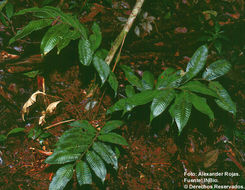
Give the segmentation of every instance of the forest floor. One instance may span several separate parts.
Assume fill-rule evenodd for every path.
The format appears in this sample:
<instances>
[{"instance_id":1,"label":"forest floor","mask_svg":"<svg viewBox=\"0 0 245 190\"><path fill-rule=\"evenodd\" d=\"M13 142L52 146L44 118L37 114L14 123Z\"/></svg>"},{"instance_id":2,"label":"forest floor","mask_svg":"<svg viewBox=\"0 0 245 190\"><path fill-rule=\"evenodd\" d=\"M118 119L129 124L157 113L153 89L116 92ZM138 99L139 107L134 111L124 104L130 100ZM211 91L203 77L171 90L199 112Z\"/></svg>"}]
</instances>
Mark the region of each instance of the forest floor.
<instances>
[{"instance_id":1,"label":"forest floor","mask_svg":"<svg viewBox=\"0 0 245 190\"><path fill-rule=\"evenodd\" d=\"M118 65L127 65L140 75L144 70L149 70L157 77L164 69L171 67L184 69L196 49L204 43L199 40L207 31L212 31L217 21L229 40L222 43L222 51L218 52L216 47L210 47L208 62L222 58L229 60L232 64L232 70L228 75L223 77L221 81L237 106L237 118L213 106L215 110L215 121L211 122L203 115L195 112L182 134L178 136L177 129L172 123L169 115L165 114L157 119L149 127L149 111L147 107L141 106L134 111L129 119L123 118L125 123L120 130L122 135L127 139L129 146L120 147L119 170L108 172L105 183L101 184L97 178L93 185L80 188L76 182L69 184L68 189L104 189L108 190L121 189L131 190L158 189L183 189L184 184L194 184L187 180L204 178L204 176L189 176L192 172L196 173L203 172L209 173L218 172L223 173L227 172L225 176L208 178L212 180L209 184L230 185L245 185L244 151L245 139L245 93L244 89L245 79L244 55L245 51L245 16L244 11L238 1L229 2L225 1L211 1L193 2L188 0L182 1L162 1L146 2L139 16L124 43ZM0 59L0 134L5 135L12 129L19 127L26 128L24 132L9 136L6 141L0 144L0 189L7 190L48 189L51 180L55 170L47 164L43 162L53 149L55 143L64 131L71 127L66 123L51 127L56 123L72 119L86 119L95 123L109 119L105 112L116 100L113 93L109 88L98 88L92 97L88 97L88 93L93 87L88 71L80 67L76 55L71 55L75 51L67 49L61 56L51 55L43 60L34 54L39 54L38 44L28 44L23 41L12 47L7 46L7 42L12 36L8 27L0 23L0 48L19 57L11 63L11 67L6 67L5 60ZM108 49L122 28L123 22L119 21L128 17L135 1L113 1L111 6L91 2L88 9L81 18L81 22L88 25L95 21L100 25L103 36L103 46ZM31 95L40 88L40 82L45 85L46 91L54 101L62 98L62 103L57 107L56 114L47 119L44 127L52 126L46 131L50 136L44 139L36 138L34 133L37 132L38 119L43 108L41 103L33 106L24 122L21 117L21 108ZM20 63L27 62L37 64L38 60L44 63L44 75L34 79L23 75L18 69ZM117 66L115 73L119 81L119 95L122 95L127 83L121 69ZM154 16L155 20L151 23L152 31L148 32L141 27L147 19L142 17L146 12L150 16ZM209 9L214 11L219 15L213 19L208 19L206 13ZM101 104L97 104L93 109L86 109L87 102L101 101ZM13 23L13 27L17 28L24 25L17 18ZM139 37L133 31L138 24L140 31ZM31 7L36 4L28 1L27 5ZM38 41L40 33L32 37ZM120 115L114 114L113 118L120 119ZM18 10L25 8L17 3ZM101 94L106 90L104 98L101 99Z\"/></svg>"}]
</instances>

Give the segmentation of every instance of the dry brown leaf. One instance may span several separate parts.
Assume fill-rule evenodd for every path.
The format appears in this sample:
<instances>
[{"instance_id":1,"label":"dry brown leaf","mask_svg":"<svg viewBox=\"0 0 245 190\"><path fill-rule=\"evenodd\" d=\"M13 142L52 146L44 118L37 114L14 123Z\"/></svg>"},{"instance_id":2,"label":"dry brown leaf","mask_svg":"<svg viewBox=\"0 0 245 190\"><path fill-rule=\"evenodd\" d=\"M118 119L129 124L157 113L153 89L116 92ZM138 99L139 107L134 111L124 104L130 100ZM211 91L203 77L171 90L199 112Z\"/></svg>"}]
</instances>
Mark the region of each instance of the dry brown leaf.
<instances>
[{"instance_id":1,"label":"dry brown leaf","mask_svg":"<svg viewBox=\"0 0 245 190\"><path fill-rule=\"evenodd\" d=\"M46 112L44 111L42 111L42 115L39 119L39 125L42 125L47 122L45 120L46 114Z\"/></svg>"},{"instance_id":2,"label":"dry brown leaf","mask_svg":"<svg viewBox=\"0 0 245 190\"><path fill-rule=\"evenodd\" d=\"M22 109L22 117L23 121L25 121L24 116L26 112L28 115L29 110L29 107L35 103L36 102L36 98L38 94L41 94L46 95L45 93L38 90L39 91L37 91L31 95L31 96L24 105Z\"/></svg>"},{"instance_id":3,"label":"dry brown leaf","mask_svg":"<svg viewBox=\"0 0 245 190\"><path fill-rule=\"evenodd\" d=\"M204 162L204 167L207 168L214 164L217 160L219 155L219 150L217 149L210 151L209 152L205 154L204 159L205 157Z\"/></svg>"},{"instance_id":4,"label":"dry brown leaf","mask_svg":"<svg viewBox=\"0 0 245 190\"><path fill-rule=\"evenodd\" d=\"M52 114L56 108L57 106L61 101L55 101L57 102L52 102L51 105L50 103L46 109L46 113L48 113Z\"/></svg>"}]
</instances>

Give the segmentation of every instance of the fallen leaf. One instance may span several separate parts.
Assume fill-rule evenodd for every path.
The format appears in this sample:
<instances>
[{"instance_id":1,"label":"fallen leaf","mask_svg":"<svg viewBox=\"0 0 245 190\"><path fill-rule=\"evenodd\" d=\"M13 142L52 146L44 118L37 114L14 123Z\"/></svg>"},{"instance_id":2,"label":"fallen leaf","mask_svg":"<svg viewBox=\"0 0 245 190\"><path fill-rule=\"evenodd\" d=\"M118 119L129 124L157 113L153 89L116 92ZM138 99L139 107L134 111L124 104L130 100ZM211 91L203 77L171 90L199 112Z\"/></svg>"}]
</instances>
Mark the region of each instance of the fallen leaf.
<instances>
[{"instance_id":1,"label":"fallen leaf","mask_svg":"<svg viewBox=\"0 0 245 190\"><path fill-rule=\"evenodd\" d=\"M39 91L37 91L31 95L31 96L24 105L22 109L22 117L23 121L25 121L24 116L26 112L28 115L29 110L29 107L35 103L36 102L36 98L38 94L46 95L45 93L38 90Z\"/></svg>"},{"instance_id":2,"label":"fallen leaf","mask_svg":"<svg viewBox=\"0 0 245 190\"><path fill-rule=\"evenodd\" d=\"M175 32L174 30L175 34L183 34L188 32L188 29L185 27L179 27L175 28Z\"/></svg>"},{"instance_id":3,"label":"fallen leaf","mask_svg":"<svg viewBox=\"0 0 245 190\"><path fill-rule=\"evenodd\" d=\"M207 168L211 166L217 161L219 154L219 150L217 149L210 151L204 155L204 167Z\"/></svg>"},{"instance_id":4,"label":"fallen leaf","mask_svg":"<svg viewBox=\"0 0 245 190\"><path fill-rule=\"evenodd\" d=\"M39 125L42 125L47 122L45 120L46 114L46 112L44 111L42 111L42 115L39 119Z\"/></svg>"}]
</instances>

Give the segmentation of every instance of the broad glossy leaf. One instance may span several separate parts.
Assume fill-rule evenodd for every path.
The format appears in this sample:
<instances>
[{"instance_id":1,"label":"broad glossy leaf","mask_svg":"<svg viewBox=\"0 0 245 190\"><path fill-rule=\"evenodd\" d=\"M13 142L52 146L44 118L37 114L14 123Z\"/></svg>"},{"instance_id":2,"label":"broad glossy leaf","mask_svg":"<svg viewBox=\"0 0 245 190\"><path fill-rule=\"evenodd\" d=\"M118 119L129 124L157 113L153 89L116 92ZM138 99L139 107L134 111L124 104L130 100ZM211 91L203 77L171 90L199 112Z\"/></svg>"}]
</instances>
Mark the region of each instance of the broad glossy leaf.
<instances>
[{"instance_id":1,"label":"broad glossy leaf","mask_svg":"<svg viewBox=\"0 0 245 190\"><path fill-rule=\"evenodd\" d=\"M49 164L62 164L75 161L78 159L81 154L68 152L69 151L58 151L56 152L55 152L46 159L45 162Z\"/></svg>"},{"instance_id":2,"label":"broad glossy leaf","mask_svg":"<svg viewBox=\"0 0 245 190\"><path fill-rule=\"evenodd\" d=\"M194 92L203 94L215 97L217 97L217 96L216 92L212 90L207 86L204 84L198 81L191 81L187 83L180 87L180 89L188 90Z\"/></svg>"},{"instance_id":3,"label":"broad glossy leaf","mask_svg":"<svg viewBox=\"0 0 245 190\"><path fill-rule=\"evenodd\" d=\"M73 175L73 164L68 164L64 166L63 166L58 169L49 186L49 190L63 190L67 184L71 179Z\"/></svg>"},{"instance_id":4,"label":"broad glossy leaf","mask_svg":"<svg viewBox=\"0 0 245 190\"><path fill-rule=\"evenodd\" d=\"M98 139L102 141L111 143L116 144L124 145L128 145L127 141L120 135L119 135L115 133L111 132L112 133L100 134L102 135L98 136Z\"/></svg>"},{"instance_id":5,"label":"broad glossy leaf","mask_svg":"<svg viewBox=\"0 0 245 190\"><path fill-rule=\"evenodd\" d=\"M179 85L176 83L181 76L180 73L181 73L180 71L176 71L176 70L172 68L169 68L167 69L159 75L156 86L156 89L162 89L168 87L176 87Z\"/></svg>"},{"instance_id":6,"label":"broad glossy leaf","mask_svg":"<svg viewBox=\"0 0 245 190\"><path fill-rule=\"evenodd\" d=\"M125 106L126 102L126 99L120 99L120 100L116 102L116 103L107 110L107 114L110 114L114 112L123 110Z\"/></svg>"},{"instance_id":7,"label":"broad glossy leaf","mask_svg":"<svg viewBox=\"0 0 245 190\"><path fill-rule=\"evenodd\" d=\"M91 168L94 172L101 180L103 182L104 182L106 175L107 171L105 166L103 162L99 156L93 151L88 151L86 154L86 159L88 162Z\"/></svg>"},{"instance_id":8,"label":"broad glossy leaf","mask_svg":"<svg viewBox=\"0 0 245 190\"><path fill-rule=\"evenodd\" d=\"M109 164L113 165L116 170L118 168L118 164L116 155L109 146L105 145L104 143L96 142L95 142L92 147L97 154L100 155L101 158L108 164Z\"/></svg>"},{"instance_id":9,"label":"broad glossy leaf","mask_svg":"<svg viewBox=\"0 0 245 190\"><path fill-rule=\"evenodd\" d=\"M93 64L99 75L101 79L102 83L102 85L104 84L108 77L110 73L110 68L108 64L106 64L106 62L102 59L96 56L94 56L93 60Z\"/></svg>"},{"instance_id":10,"label":"broad glossy leaf","mask_svg":"<svg viewBox=\"0 0 245 190\"><path fill-rule=\"evenodd\" d=\"M108 121L100 131L100 133L107 133L111 131L120 127L123 123L122 121L118 120L111 120L113 121Z\"/></svg>"},{"instance_id":11,"label":"broad glossy leaf","mask_svg":"<svg viewBox=\"0 0 245 190\"><path fill-rule=\"evenodd\" d=\"M165 111L165 110L174 98L175 96L175 91L172 89L165 89L167 90L162 90L153 100L151 106L151 110L150 121L151 121L156 117L158 116Z\"/></svg>"},{"instance_id":12,"label":"broad glossy leaf","mask_svg":"<svg viewBox=\"0 0 245 190\"><path fill-rule=\"evenodd\" d=\"M65 38L62 40L58 42L57 47L58 49L57 54L59 54L62 49L69 45L69 44L71 40L75 40L80 37L80 33L76 30L70 30L65 34Z\"/></svg>"},{"instance_id":13,"label":"broad glossy leaf","mask_svg":"<svg viewBox=\"0 0 245 190\"><path fill-rule=\"evenodd\" d=\"M77 120L79 121L75 121L69 124L70 126L75 127L79 127L83 129L87 130L93 133L96 133L97 132L95 128L93 127L92 126L88 121L84 120ZM72 129L75 130L81 130L79 129Z\"/></svg>"},{"instance_id":14,"label":"broad glossy leaf","mask_svg":"<svg viewBox=\"0 0 245 190\"><path fill-rule=\"evenodd\" d=\"M117 79L114 73L110 71L109 78L108 77L108 82L112 89L114 90L115 96L117 95L118 83Z\"/></svg>"},{"instance_id":15,"label":"broad glossy leaf","mask_svg":"<svg viewBox=\"0 0 245 190\"><path fill-rule=\"evenodd\" d=\"M93 53L94 53L91 47L91 45L88 39L82 38L79 41L78 47L79 55L79 59L82 64L86 66L89 66L93 58Z\"/></svg>"},{"instance_id":16,"label":"broad glossy leaf","mask_svg":"<svg viewBox=\"0 0 245 190\"><path fill-rule=\"evenodd\" d=\"M156 90L145 90L147 91L143 91L139 93L138 93L127 99L126 100L126 110L129 111L133 108L133 107L146 104L152 101L156 94L157 95L159 92ZM127 109L127 106L134 106L132 107L131 108L131 109Z\"/></svg>"},{"instance_id":17,"label":"broad glossy leaf","mask_svg":"<svg viewBox=\"0 0 245 190\"><path fill-rule=\"evenodd\" d=\"M203 68L206 62L206 61L208 54L208 47L206 45L202 45L204 46L199 47L194 54L191 59L187 66L185 75L182 77L180 83L182 83L182 84L188 81L197 75Z\"/></svg>"},{"instance_id":18,"label":"broad glossy leaf","mask_svg":"<svg viewBox=\"0 0 245 190\"><path fill-rule=\"evenodd\" d=\"M58 24L53 26L47 31L42 39L40 47L41 51L42 54L45 55L51 51L58 43L66 38L66 34L69 30L69 26L67 25L62 24Z\"/></svg>"},{"instance_id":19,"label":"broad glossy leaf","mask_svg":"<svg viewBox=\"0 0 245 190\"><path fill-rule=\"evenodd\" d=\"M190 93L190 95L191 101L193 105L197 110L206 115L212 120L214 119L214 114L210 107L208 105L206 99L197 95L193 93Z\"/></svg>"},{"instance_id":20,"label":"broad glossy leaf","mask_svg":"<svg viewBox=\"0 0 245 190\"><path fill-rule=\"evenodd\" d=\"M146 71L143 73L142 80L142 85L145 91L146 90L152 90L154 87L154 77L152 73L148 71Z\"/></svg>"},{"instance_id":21,"label":"broad glossy leaf","mask_svg":"<svg viewBox=\"0 0 245 190\"><path fill-rule=\"evenodd\" d=\"M35 31L39 30L48 26L51 25L52 21L53 20L47 19L40 19L42 20L38 20L30 21L28 25L25 26L22 30L18 30L17 34L13 37L10 39L9 44L11 44L17 40L18 40L26 36Z\"/></svg>"},{"instance_id":22,"label":"broad glossy leaf","mask_svg":"<svg viewBox=\"0 0 245 190\"><path fill-rule=\"evenodd\" d=\"M102 40L102 37L99 25L95 22L94 22L91 29L92 29L93 34L89 36L89 41L90 39L91 46L93 50L94 51L99 48L100 45Z\"/></svg>"},{"instance_id":23,"label":"broad glossy leaf","mask_svg":"<svg viewBox=\"0 0 245 190\"><path fill-rule=\"evenodd\" d=\"M217 61L216 61L208 66L202 76L202 78L206 79L207 80L213 80L219 77L224 75L225 74L231 69L231 65L228 61L224 60L219 60Z\"/></svg>"},{"instance_id":24,"label":"broad glossy leaf","mask_svg":"<svg viewBox=\"0 0 245 190\"><path fill-rule=\"evenodd\" d=\"M92 184L92 175L90 170L89 167L86 162L82 161L79 161L76 165L76 172L77 180L79 184L79 185L83 186L81 185L88 184Z\"/></svg>"},{"instance_id":25,"label":"broad glossy leaf","mask_svg":"<svg viewBox=\"0 0 245 190\"><path fill-rule=\"evenodd\" d=\"M125 92L128 98L129 96L129 98L132 97L134 94L135 96L135 91L133 86L131 85L127 85L125 89Z\"/></svg>"},{"instance_id":26,"label":"broad glossy leaf","mask_svg":"<svg viewBox=\"0 0 245 190\"><path fill-rule=\"evenodd\" d=\"M7 135L8 136L12 134L16 134L17 133L22 132L26 129L24 128L15 128L11 130Z\"/></svg>"},{"instance_id":27,"label":"broad glossy leaf","mask_svg":"<svg viewBox=\"0 0 245 190\"><path fill-rule=\"evenodd\" d=\"M180 134L187 123L191 114L192 105L189 93L185 92L181 92L176 98L174 103L170 108L170 113L172 117L175 121L179 130L179 134Z\"/></svg>"},{"instance_id":28,"label":"broad glossy leaf","mask_svg":"<svg viewBox=\"0 0 245 190\"><path fill-rule=\"evenodd\" d=\"M140 80L134 73L131 68L125 65L121 65L121 67L123 70L128 81L131 85L135 86L140 90L142 90L143 86L142 88L142 84Z\"/></svg>"},{"instance_id":29,"label":"broad glossy leaf","mask_svg":"<svg viewBox=\"0 0 245 190\"><path fill-rule=\"evenodd\" d=\"M216 81L213 81L209 83L209 88L213 90L217 93L218 97L219 98L214 101L219 105L217 106L219 106L223 109L233 114L234 115L236 115L236 106L234 102L232 100L228 93L220 83Z\"/></svg>"}]
</instances>

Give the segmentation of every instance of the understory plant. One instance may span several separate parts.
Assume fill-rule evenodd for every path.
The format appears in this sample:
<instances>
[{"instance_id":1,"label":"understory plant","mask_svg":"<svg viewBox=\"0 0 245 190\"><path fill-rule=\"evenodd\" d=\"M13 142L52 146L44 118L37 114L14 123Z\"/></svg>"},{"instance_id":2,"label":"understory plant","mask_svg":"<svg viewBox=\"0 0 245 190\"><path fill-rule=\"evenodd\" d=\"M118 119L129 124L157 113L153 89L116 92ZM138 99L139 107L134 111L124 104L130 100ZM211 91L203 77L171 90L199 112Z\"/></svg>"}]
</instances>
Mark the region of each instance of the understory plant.
<instances>
[{"instance_id":1,"label":"understory plant","mask_svg":"<svg viewBox=\"0 0 245 190\"><path fill-rule=\"evenodd\" d=\"M177 125L180 134L190 118L192 107L193 106L202 113L207 115L212 120L214 120L214 114L207 102L207 98L212 98L216 102L218 106L234 115L236 114L236 106L227 92L219 82L214 80L229 72L231 65L227 60L218 60L210 64L201 75L199 75L205 66L208 53L208 49L205 44L197 49L189 62L185 71L181 70L176 70L172 68L169 68L162 72L158 78L156 84L153 74L148 71L144 72L141 81L133 72L130 67L123 65L121 67L130 85L126 86L126 92L127 98L121 99L108 109L107 113L112 113L116 111L123 111L123 114L133 109L134 107L146 104L151 102L150 121L151 121L156 117L160 115L168 108L170 114Z\"/></svg>"},{"instance_id":2,"label":"understory plant","mask_svg":"<svg viewBox=\"0 0 245 190\"><path fill-rule=\"evenodd\" d=\"M223 109L235 115L236 113L236 107L228 93L216 79L224 75L230 70L231 66L229 62L225 60L218 60L208 65L203 72L205 66L208 54L208 47L204 44L195 52L187 66L186 71L169 68L162 72L155 83L154 75L150 72L146 70L143 74L142 79L138 78L130 67L123 65L121 67L130 85L126 86L126 92L127 98L120 99L112 107L107 110L108 114L118 111L123 111L123 114L132 110L137 106L151 103L150 121L162 114L167 109L177 125L180 134L190 118L191 112L193 106L199 111L207 115L212 121L214 118L214 114L207 102L207 98L212 99ZM75 176L79 185L92 184L92 178L96 176L104 183L108 168L112 167L117 170L119 153L117 145L127 145L126 140L120 135L112 131L123 125L122 121L116 120L109 121L103 126L95 127L85 120L78 120L70 124L71 128L65 131L58 141L52 154L45 161L46 163L59 166L48 189L52 190L59 189L64 189L69 181ZM35 7L22 10L14 15L22 15L27 13L31 13L39 20L32 20L22 29L17 32L16 36L10 39L10 44L28 35L33 32L49 27L42 39L40 47L41 52L44 56L56 47L58 55L72 40L78 40L78 51L80 63L85 66L93 65L100 77L102 86L107 80L116 94L118 86L117 79L104 59L107 54L106 50L100 48L102 38L100 29L98 25L94 22L90 30L79 22L77 18L69 14L63 13L60 9L49 6L46 6L41 8ZM129 29L121 35L124 40ZM108 58L112 59L113 55Z\"/></svg>"}]
</instances>

